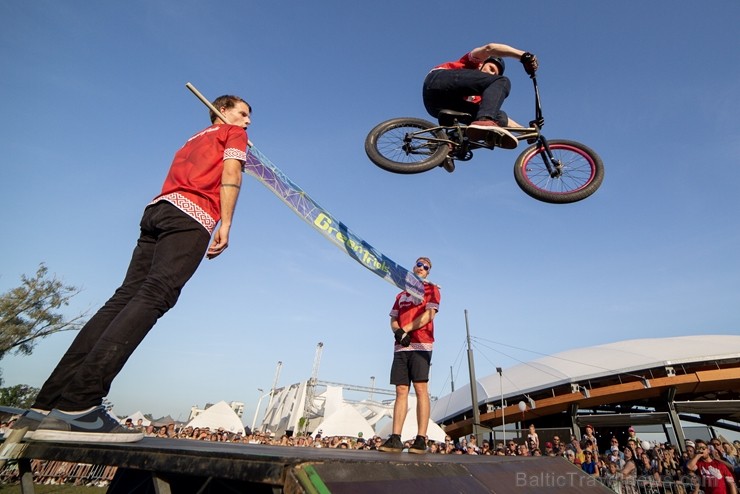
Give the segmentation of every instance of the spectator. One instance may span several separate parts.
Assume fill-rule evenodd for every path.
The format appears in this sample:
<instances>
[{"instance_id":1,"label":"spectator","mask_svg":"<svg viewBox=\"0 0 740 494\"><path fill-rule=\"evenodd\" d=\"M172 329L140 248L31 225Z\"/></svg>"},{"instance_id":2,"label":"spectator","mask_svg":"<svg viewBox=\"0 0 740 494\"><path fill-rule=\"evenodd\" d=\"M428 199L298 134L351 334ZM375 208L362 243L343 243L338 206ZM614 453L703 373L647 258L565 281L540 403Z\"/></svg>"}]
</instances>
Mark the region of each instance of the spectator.
<instances>
[{"instance_id":1,"label":"spectator","mask_svg":"<svg viewBox=\"0 0 740 494\"><path fill-rule=\"evenodd\" d=\"M709 450L708 445L702 440L696 440L696 454L688 461L687 468L691 471L695 471L701 478L701 486L706 494L737 494L737 490L733 475L727 466L722 462L718 460L719 454L718 450L713 453Z\"/></svg>"},{"instance_id":2,"label":"spectator","mask_svg":"<svg viewBox=\"0 0 740 494\"><path fill-rule=\"evenodd\" d=\"M642 478L653 480L661 480L661 475L660 464L654 460L648 452L649 451L643 451L640 455L639 460L636 465L638 476Z\"/></svg>"},{"instance_id":3,"label":"spectator","mask_svg":"<svg viewBox=\"0 0 740 494\"><path fill-rule=\"evenodd\" d=\"M603 481L606 486L610 488L615 492L621 494L622 490L622 475L619 468L617 464L613 462L609 462L607 465L607 470L604 476Z\"/></svg>"},{"instance_id":4,"label":"spectator","mask_svg":"<svg viewBox=\"0 0 740 494\"><path fill-rule=\"evenodd\" d=\"M549 442L545 442L545 446L544 455L547 456L556 456L557 454L555 450L554 449L553 443L548 441Z\"/></svg>"},{"instance_id":5,"label":"spectator","mask_svg":"<svg viewBox=\"0 0 740 494\"><path fill-rule=\"evenodd\" d=\"M596 461L594 457L594 452L589 450L583 450L584 460L581 465L582 470L590 475L597 477L599 476L599 472Z\"/></svg>"},{"instance_id":6,"label":"spectator","mask_svg":"<svg viewBox=\"0 0 740 494\"><path fill-rule=\"evenodd\" d=\"M623 449L625 466L621 469L624 491L625 494L637 494L638 491L636 482L637 474L637 466L635 460L635 451L629 446L627 446Z\"/></svg>"},{"instance_id":7,"label":"spectator","mask_svg":"<svg viewBox=\"0 0 740 494\"><path fill-rule=\"evenodd\" d=\"M576 464L576 457L575 452L571 449L567 449L564 454L564 458L571 463Z\"/></svg>"},{"instance_id":8,"label":"spectator","mask_svg":"<svg viewBox=\"0 0 740 494\"><path fill-rule=\"evenodd\" d=\"M633 426L628 427L628 440L630 440L634 441L636 445L641 444L641 442L638 437L637 438L636 432Z\"/></svg>"},{"instance_id":9,"label":"spectator","mask_svg":"<svg viewBox=\"0 0 740 494\"><path fill-rule=\"evenodd\" d=\"M526 442L517 446L517 456L530 456L530 451L528 447Z\"/></svg>"},{"instance_id":10,"label":"spectator","mask_svg":"<svg viewBox=\"0 0 740 494\"><path fill-rule=\"evenodd\" d=\"M560 439L559 435L554 435L552 439L552 444L553 450L556 454L560 454L561 452L561 447L563 444Z\"/></svg>"},{"instance_id":11,"label":"spectator","mask_svg":"<svg viewBox=\"0 0 740 494\"><path fill-rule=\"evenodd\" d=\"M615 452L615 448L616 448L616 452L621 460L622 458L623 460L623 455L619 450L619 442L617 438L613 436L612 436L610 440L610 447L604 451L604 454L608 456L613 454Z\"/></svg>"},{"instance_id":12,"label":"spectator","mask_svg":"<svg viewBox=\"0 0 740 494\"><path fill-rule=\"evenodd\" d=\"M598 443L596 438L594 434L594 428L593 426L589 424L590 425L586 425L585 430L586 431L583 437L583 440L587 440L591 442L594 446L594 450L595 450L599 449L596 447Z\"/></svg>"},{"instance_id":13,"label":"spectator","mask_svg":"<svg viewBox=\"0 0 740 494\"><path fill-rule=\"evenodd\" d=\"M475 435L472 434L469 436L468 447L472 446L477 455L478 451L479 453L479 448L477 444L477 439Z\"/></svg>"},{"instance_id":14,"label":"spectator","mask_svg":"<svg viewBox=\"0 0 740 494\"><path fill-rule=\"evenodd\" d=\"M734 444L725 441L722 442L722 446L724 454L724 458L730 466L736 478L736 479L740 478L740 457L739 453Z\"/></svg>"},{"instance_id":15,"label":"spectator","mask_svg":"<svg viewBox=\"0 0 740 494\"><path fill-rule=\"evenodd\" d=\"M492 451L491 450L490 443L487 439L482 442L480 454L486 455L490 455Z\"/></svg>"},{"instance_id":16,"label":"spectator","mask_svg":"<svg viewBox=\"0 0 740 494\"><path fill-rule=\"evenodd\" d=\"M535 429L535 425L530 423L529 428L529 432L527 438L527 446L530 451L536 449L540 448L540 444L539 437Z\"/></svg>"}]
</instances>

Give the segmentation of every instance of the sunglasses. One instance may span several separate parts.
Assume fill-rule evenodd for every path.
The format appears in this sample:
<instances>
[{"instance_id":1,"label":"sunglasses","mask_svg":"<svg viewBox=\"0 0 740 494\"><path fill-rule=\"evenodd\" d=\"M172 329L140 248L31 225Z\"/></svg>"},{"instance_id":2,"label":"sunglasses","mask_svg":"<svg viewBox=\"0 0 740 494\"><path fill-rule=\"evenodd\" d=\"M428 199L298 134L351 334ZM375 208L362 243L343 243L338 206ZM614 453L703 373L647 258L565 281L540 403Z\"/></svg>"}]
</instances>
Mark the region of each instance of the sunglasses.
<instances>
[{"instance_id":1,"label":"sunglasses","mask_svg":"<svg viewBox=\"0 0 740 494\"><path fill-rule=\"evenodd\" d=\"M426 264L421 262L417 262L416 265L416 267L422 268L426 271L428 271L430 270L430 266Z\"/></svg>"}]
</instances>

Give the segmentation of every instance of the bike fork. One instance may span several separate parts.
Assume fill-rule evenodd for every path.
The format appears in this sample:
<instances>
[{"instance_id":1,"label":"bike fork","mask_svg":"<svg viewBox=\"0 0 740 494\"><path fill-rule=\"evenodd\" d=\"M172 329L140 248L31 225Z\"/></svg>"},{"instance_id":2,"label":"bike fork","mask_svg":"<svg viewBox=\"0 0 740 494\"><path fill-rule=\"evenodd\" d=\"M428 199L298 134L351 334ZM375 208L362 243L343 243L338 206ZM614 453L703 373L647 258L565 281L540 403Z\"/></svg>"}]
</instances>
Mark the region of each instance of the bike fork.
<instances>
[{"instance_id":1,"label":"bike fork","mask_svg":"<svg viewBox=\"0 0 740 494\"><path fill-rule=\"evenodd\" d=\"M542 149L539 153L546 167L551 178L556 178L560 176L562 172L562 163L554 157L549 147L549 145L545 137L540 134L538 138L539 143L542 145Z\"/></svg>"}]
</instances>

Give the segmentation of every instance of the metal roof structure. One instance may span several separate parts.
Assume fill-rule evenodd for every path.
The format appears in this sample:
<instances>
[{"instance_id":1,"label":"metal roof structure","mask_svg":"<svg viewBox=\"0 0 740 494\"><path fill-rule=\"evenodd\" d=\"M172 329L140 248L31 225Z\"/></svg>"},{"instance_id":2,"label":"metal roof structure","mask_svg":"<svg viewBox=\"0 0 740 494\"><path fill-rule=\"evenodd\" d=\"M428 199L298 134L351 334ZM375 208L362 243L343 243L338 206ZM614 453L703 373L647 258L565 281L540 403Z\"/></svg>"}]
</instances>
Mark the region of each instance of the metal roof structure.
<instances>
[{"instance_id":1,"label":"metal roof structure","mask_svg":"<svg viewBox=\"0 0 740 494\"><path fill-rule=\"evenodd\" d=\"M638 411L665 412L672 407L675 413L697 414L706 418L705 422L720 420L739 421L740 417L740 335L696 335L679 337L635 339L569 350L503 369L497 373L477 379L477 395L482 425L494 426L504 420L527 420L570 411L575 424L577 420L574 411L588 409L593 412L630 413ZM472 427L471 391L468 384L432 404L432 420L446 425L449 433L469 432Z\"/></svg>"}]
</instances>

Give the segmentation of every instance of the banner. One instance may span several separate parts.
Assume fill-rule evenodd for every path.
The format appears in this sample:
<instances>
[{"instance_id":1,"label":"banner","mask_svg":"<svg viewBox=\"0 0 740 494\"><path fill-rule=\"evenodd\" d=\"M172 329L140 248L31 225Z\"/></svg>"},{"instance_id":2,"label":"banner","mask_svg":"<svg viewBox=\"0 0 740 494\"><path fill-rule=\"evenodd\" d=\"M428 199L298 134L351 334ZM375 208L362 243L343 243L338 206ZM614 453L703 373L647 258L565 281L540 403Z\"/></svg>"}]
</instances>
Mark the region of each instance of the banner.
<instances>
[{"instance_id":1,"label":"banner","mask_svg":"<svg viewBox=\"0 0 740 494\"><path fill-rule=\"evenodd\" d=\"M356 235L345 225L320 206L293 182L255 147L249 148L244 171L258 179L298 215L317 230L326 238L363 266L390 283L419 299L423 299L424 291L423 283L417 276L388 258Z\"/></svg>"}]
</instances>

